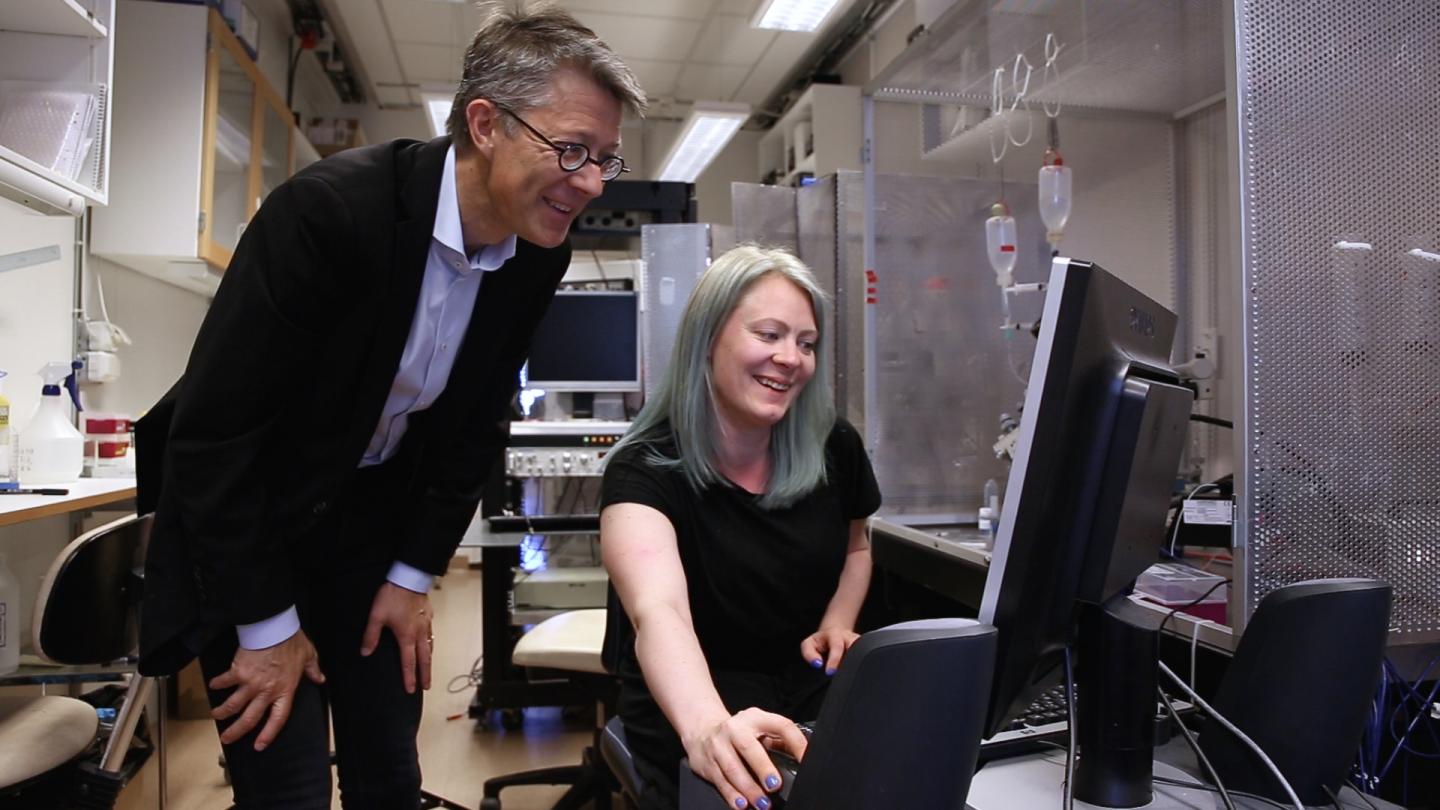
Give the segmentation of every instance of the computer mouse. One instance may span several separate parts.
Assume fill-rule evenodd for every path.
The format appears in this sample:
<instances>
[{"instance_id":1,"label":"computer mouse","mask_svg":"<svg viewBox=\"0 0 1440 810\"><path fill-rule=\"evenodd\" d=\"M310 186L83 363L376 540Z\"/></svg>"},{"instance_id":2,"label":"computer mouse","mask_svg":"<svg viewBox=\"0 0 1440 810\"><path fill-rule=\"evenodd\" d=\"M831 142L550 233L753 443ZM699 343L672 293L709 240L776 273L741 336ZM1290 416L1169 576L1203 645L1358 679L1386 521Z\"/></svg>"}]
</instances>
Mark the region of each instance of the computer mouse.
<instances>
[{"instance_id":1,"label":"computer mouse","mask_svg":"<svg viewBox=\"0 0 1440 810\"><path fill-rule=\"evenodd\" d=\"M769 750L768 753L779 774L782 781L777 795L782 799L788 799L792 786L800 765L795 759L783 751Z\"/></svg>"}]
</instances>

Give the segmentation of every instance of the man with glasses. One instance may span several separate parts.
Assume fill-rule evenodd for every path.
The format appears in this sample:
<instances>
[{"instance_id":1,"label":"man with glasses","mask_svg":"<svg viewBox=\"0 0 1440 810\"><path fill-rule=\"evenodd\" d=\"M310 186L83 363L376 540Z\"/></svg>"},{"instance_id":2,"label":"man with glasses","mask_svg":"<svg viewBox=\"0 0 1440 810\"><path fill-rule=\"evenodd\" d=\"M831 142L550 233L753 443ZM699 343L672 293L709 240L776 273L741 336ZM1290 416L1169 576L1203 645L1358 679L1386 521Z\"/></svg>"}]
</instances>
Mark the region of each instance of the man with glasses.
<instances>
[{"instance_id":1,"label":"man with glasses","mask_svg":"<svg viewBox=\"0 0 1440 810\"><path fill-rule=\"evenodd\" d=\"M413 808L419 805L420 776L415 739L433 651L428 585L446 567L477 506L485 476L504 448L506 414L532 334L569 263L568 229L581 209L626 168L619 154L622 113L642 114L646 100L633 75L603 42L564 11L493 12L469 45L447 137L426 143L402 140L345 152L311 166L271 193L247 228L197 337L185 375L140 424L140 455L163 471L141 473L142 505L159 499L148 556L141 667L148 674L172 673L194 656L201 662L240 808L329 808L329 721L333 721L342 803L347 808Z\"/></svg>"}]
</instances>

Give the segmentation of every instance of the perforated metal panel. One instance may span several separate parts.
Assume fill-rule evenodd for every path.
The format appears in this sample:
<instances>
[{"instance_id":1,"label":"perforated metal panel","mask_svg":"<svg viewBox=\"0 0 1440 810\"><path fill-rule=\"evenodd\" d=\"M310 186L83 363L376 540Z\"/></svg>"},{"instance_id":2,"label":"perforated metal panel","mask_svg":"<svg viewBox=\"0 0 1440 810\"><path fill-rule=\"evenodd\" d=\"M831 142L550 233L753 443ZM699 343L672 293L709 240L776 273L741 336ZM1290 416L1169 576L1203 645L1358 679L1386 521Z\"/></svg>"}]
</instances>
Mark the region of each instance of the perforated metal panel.
<instances>
[{"instance_id":1,"label":"perforated metal panel","mask_svg":"<svg viewBox=\"0 0 1440 810\"><path fill-rule=\"evenodd\" d=\"M770 247L783 248L793 253L798 251L799 243L796 198L796 189L778 186L735 182L732 186L732 217L736 243L755 243Z\"/></svg>"},{"instance_id":2,"label":"perforated metal panel","mask_svg":"<svg viewBox=\"0 0 1440 810\"><path fill-rule=\"evenodd\" d=\"M1287 583L1314 577L1374 575L1393 584L1392 643L1440 641L1440 283L1440 5L1430 0L1237 1L1235 22L1245 347L1244 405L1237 457L1241 464L1244 615L1268 592Z\"/></svg>"},{"instance_id":3,"label":"perforated metal panel","mask_svg":"<svg viewBox=\"0 0 1440 810\"><path fill-rule=\"evenodd\" d=\"M1002 333L1001 294L987 258L984 224L998 191L994 182L959 178L878 175L876 185L876 368L865 369L877 383L876 413L869 415L877 445L871 450L889 513L968 517L980 506L986 479L1007 480L1009 466L996 459L992 447L999 434L1001 413L1016 416L1036 343L1029 333ZM1049 259L1034 186L1013 182L1006 193L1019 232L1016 282L1035 282L1048 278ZM1013 313L1024 322L1038 317L1040 296L1017 300Z\"/></svg>"},{"instance_id":4,"label":"perforated metal panel","mask_svg":"<svg viewBox=\"0 0 1440 810\"><path fill-rule=\"evenodd\" d=\"M644 391L648 398L668 366L683 310L701 273L709 266L712 250L710 226L705 224L660 224L641 226L643 264L640 281L641 289L642 369Z\"/></svg>"}]
</instances>

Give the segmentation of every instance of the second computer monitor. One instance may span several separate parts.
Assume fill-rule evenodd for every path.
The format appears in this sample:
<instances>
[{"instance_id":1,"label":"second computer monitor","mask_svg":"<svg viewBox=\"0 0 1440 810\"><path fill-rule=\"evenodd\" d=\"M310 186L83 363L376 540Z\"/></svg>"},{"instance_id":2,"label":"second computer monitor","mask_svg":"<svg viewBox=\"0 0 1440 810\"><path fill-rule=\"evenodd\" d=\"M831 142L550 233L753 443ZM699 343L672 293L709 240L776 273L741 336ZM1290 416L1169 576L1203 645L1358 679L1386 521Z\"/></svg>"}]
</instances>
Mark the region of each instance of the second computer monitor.
<instances>
[{"instance_id":1,"label":"second computer monitor","mask_svg":"<svg viewBox=\"0 0 1440 810\"><path fill-rule=\"evenodd\" d=\"M567 392L624 392L641 390L637 295L632 291L559 291L539 326L532 344L525 380L528 388Z\"/></svg>"},{"instance_id":2,"label":"second computer monitor","mask_svg":"<svg viewBox=\"0 0 1440 810\"><path fill-rule=\"evenodd\" d=\"M987 734L997 730L1052 682L1075 631L1078 604L1099 604L1127 591L1139 573L1154 562L1187 429L1192 396L1168 367L1176 323L1175 315L1095 264L1060 258L1054 262L1022 418L1020 440L1008 482L995 551L987 577L979 618L998 628L996 676L987 719ZM1097 650L1079 651L1095 663Z\"/></svg>"}]
</instances>

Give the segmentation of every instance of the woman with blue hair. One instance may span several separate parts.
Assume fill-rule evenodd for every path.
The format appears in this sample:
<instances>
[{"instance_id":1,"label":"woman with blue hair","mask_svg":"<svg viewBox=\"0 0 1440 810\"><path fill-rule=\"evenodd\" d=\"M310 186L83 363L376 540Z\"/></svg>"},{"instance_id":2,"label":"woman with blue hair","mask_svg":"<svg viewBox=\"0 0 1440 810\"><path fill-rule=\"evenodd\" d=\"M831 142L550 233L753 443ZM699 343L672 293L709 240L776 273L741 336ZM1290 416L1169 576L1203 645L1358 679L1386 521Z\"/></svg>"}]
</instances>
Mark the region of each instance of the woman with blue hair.
<instances>
[{"instance_id":1,"label":"woman with blue hair","mask_svg":"<svg viewBox=\"0 0 1440 810\"><path fill-rule=\"evenodd\" d=\"M793 721L814 719L829 681L851 643L872 573L866 518L880 506L880 492L856 429L836 418L822 333L827 300L807 266L785 251L742 245L721 256L700 278L684 312L669 366L653 394L607 462L602 490L601 541L603 559L635 637L623 645L617 674L623 683L618 707L639 771L649 784L642 809L675 808L680 760L715 786L731 807L768 810L781 781L767 748L802 758L806 740Z\"/></svg>"}]
</instances>

